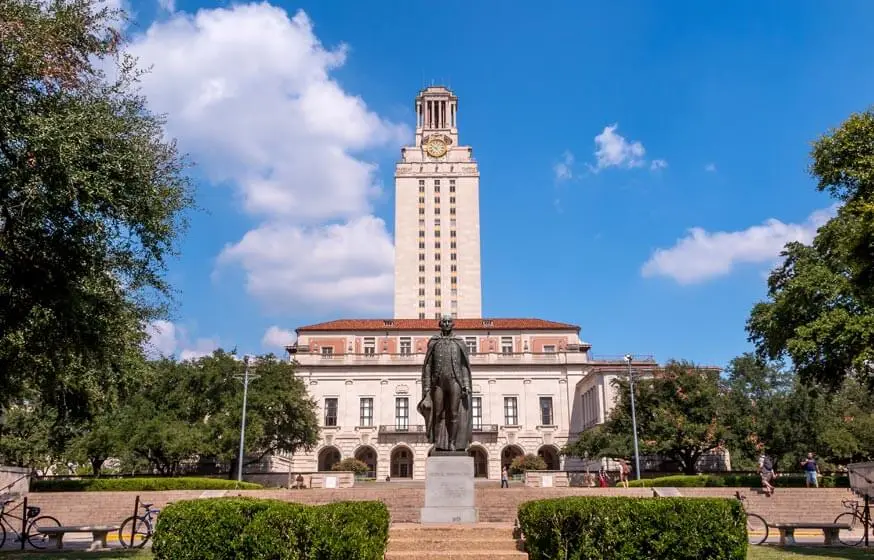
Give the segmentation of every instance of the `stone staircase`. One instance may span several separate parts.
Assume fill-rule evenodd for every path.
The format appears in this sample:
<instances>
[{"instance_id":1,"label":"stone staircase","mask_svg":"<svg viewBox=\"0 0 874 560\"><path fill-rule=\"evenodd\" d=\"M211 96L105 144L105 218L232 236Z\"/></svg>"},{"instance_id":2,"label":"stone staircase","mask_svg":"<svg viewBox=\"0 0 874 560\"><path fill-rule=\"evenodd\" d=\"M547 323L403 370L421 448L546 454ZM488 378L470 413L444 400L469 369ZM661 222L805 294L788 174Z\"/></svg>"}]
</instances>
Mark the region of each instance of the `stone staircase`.
<instances>
[{"instance_id":1,"label":"stone staircase","mask_svg":"<svg viewBox=\"0 0 874 560\"><path fill-rule=\"evenodd\" d=\"M528 554L519 550L519 545L513 535L513 525L504 523L478 523L471 525L441 525L393 524L390 530L388 548L385 556L386 560L523 560L528 559Z\"/></svg>"}]
</instances>

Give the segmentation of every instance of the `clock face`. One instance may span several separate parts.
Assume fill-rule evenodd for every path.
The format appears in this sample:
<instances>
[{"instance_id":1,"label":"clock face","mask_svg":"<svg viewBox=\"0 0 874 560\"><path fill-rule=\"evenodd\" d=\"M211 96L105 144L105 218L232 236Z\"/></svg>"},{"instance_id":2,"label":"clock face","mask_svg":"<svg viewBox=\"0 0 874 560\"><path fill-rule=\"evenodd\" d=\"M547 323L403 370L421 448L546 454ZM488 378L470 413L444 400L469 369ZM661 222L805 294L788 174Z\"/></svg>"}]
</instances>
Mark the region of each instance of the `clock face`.
<instances>
[{"instance_id":1,"label":"clock face","mask_svg":"<svg viewBox=\"0 0 874 560\"><path fill-rule=\"evenodd\" d=\"M447 150L447 147L445 143L442 139L431 139L426 146L426 152L432 157L439 158L446 154Z\"/></svg>"}]
</instances>

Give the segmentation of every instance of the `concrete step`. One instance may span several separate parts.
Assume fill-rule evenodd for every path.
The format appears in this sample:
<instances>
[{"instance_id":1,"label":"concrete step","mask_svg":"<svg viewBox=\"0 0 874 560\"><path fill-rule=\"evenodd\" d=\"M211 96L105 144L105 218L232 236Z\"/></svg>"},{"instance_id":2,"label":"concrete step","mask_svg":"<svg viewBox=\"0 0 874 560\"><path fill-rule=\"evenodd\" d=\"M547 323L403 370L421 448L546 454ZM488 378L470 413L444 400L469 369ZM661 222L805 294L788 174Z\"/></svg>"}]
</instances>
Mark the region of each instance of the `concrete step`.
<instances>
[{"instance_id":1,"label":"concrete step","mask_svg":"<svg viewBox=\"0 0 874 560\"><path fill-rule=\"evenodd\" d=\"M472 539L460 537L456 539L419 537L420 538L391 538L388 547L388 552L408 552L419 551L440 552L457 550L461 548L465 551L477 551L510 552L518 550L517 544L513 539L501 538L496 539L486 538L480 538Z\"/></svg>"},{"instance_id":2,"label":"concrete step","mask_svg":"<svg viewBox=\"0 0 874 560\"><path fill-rule=\"evenodd\" d=\"M431 551L427 552L418 551L400 552L388 552L384 555L386 560L528 560L527 553L516 551L487 551L453 550L455 551L435 552Z\"/></svg>"}]
</instances>

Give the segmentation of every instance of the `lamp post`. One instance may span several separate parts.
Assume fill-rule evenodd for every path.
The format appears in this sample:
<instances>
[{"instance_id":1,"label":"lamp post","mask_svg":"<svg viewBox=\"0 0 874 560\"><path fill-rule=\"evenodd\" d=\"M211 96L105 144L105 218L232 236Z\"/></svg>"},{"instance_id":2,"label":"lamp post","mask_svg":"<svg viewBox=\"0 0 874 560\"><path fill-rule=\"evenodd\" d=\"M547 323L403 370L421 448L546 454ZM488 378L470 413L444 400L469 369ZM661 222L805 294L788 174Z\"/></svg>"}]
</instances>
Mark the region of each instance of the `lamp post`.
<instances>
[{"instance_id":1,"label":"lamp post","mask_svg":"<svg viewBox=\"0 0 874 560\"><path fill-rule=\"evenodd\" d=\"M635 469L636 479L640 480L641 476L640 471L639 448L638 443L638 433L636 419L636 411L634 391L634 379L632 371L632 360L633 358L631 354L626 354L625 359L627 366L628 375L632 418L633 430L633 440L635 460Z\"/></svg>"},{"instance_id":2,"label":"lamp post","mask_svg":"<svg viewBox=\"0 0 874 560\"><path fill-rule=\"evenodd\" d=\"M246 425L246 414L248 386L250 382L258 378L260 376L250 374L250 356L246 355L244 358L245 369L243 375L234 375L235 378L242 380L244 389L243 398L241 426L238 463L237 481L242 483L242 476L244 457L245 429Z\"/></svg>"}]
</instances>

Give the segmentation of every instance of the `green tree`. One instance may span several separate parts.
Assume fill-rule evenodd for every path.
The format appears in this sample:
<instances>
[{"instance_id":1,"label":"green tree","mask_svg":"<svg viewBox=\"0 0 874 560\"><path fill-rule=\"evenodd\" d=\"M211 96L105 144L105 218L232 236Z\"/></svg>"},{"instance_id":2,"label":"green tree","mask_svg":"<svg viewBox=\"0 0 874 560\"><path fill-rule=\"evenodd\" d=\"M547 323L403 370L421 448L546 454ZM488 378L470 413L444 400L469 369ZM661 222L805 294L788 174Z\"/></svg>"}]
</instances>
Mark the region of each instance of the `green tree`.
<instances>
[{"instance_id":1,"label":"green tree","mask_svg":"<svg viewBox=\"0 0 874 560\"><path fill-rule=\"evenodd\" d=\"M721 384L718 371L700 368L688 362L671 361L652 378L635 381L635 393L640 453L644 455L655 455L674 460L686 474L695 474L699 458L722 445L729 435L725 421L726 401L725 387ZM628 457L633 455L631 411L629 385L626 380L615 380L620 396L606 423L585 432L574 442L565 447L564 454L580 457Z\"/></svg>"},{"instance_id":2,"label":"green tree","mask_svg":"<svg viewBox=\"0 0 874 560\"><path fill-rule=\"evenodd\" d=\"M799 242L788 243L782 253L783 263L769 275L767 300L756 304L747 323L748 334L761 356L770 359L790 358L803 381L820 383L831 390L839 390L845 377L858 377L874 387L874 246L874 111L854 114L838 128L827 133L813 144L810 169L820 191L826 191L841 204L836 216L821 227L810 246Z\"/></svg>"},{"instance_id":3,"label":"green tree","mask_svg":"<svg viewBox=\"0 0 874 560\"><path fill-rule=\"evenodd\" d=\"M163 120L151 113L136 89L140 75L131 59L122 54L122 36L112 26L123 14L98 6L95 0L6 0L0 3L0 372L0 405L14 402L26 386L37 388L45 405L56 409L62 422L88 417L90 397L114 391L130 352L142 344L145 323L164 312L172 291L163 276L167 259L185 225L185 210L193 204L188 181L174 143L164 140ZM100 68L117 66L111 80Z\"/></svg>"},{"instance_id":4,"label":"green tree","mask_svg":"<svg viewBox=\"0 0 874 560\"><path fill-rule=\"evenodd\" d=\"M511 463L509 468L510 474L520 474L527 471L546 470L547 464L543 458L535 454L528 454L515 457Z\"/></svg>"},{"instance_id":5,"label":"green tree","mask_svg":"<svg viewBox=\"0 0 874 560\"><path fill-rule=\"evenodd\" d=\"M369 469L366 463L358 459L350 457L346 457L332 466L332 471L337 471L352 472L359 476L367 473Z\"/></svg>"}]
</instances>

